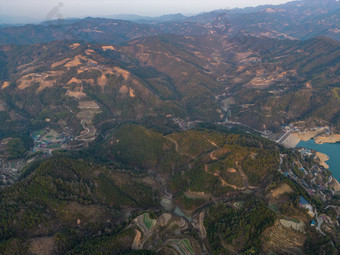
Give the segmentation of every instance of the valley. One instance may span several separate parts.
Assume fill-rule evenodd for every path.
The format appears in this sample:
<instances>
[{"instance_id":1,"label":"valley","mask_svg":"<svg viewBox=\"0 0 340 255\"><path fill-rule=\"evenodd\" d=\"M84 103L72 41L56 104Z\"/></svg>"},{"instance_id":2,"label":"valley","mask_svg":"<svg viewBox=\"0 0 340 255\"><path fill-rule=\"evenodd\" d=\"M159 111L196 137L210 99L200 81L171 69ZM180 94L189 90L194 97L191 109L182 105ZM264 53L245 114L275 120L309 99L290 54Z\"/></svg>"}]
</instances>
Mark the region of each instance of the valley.
<instances>
[{"instance_id":1,"label":"valley","mask_svg":"<svg viewBox=\"0 0 340 255\"><path fill-rule=\"evenodd\" d=\"M170 15L164 17L128 20L97 18L71 19L57 25L54 21L16 26L0 26L0 254L58 255L93 254L162 254L185 255L236 254L305 254L336 255L340 250L339 228L340 205L339 198L338 151L340 128L340 82L339 2L332 0L302 0L276 6L272 5L201 13L194 16Z\"/></svg>"}]
</instances>

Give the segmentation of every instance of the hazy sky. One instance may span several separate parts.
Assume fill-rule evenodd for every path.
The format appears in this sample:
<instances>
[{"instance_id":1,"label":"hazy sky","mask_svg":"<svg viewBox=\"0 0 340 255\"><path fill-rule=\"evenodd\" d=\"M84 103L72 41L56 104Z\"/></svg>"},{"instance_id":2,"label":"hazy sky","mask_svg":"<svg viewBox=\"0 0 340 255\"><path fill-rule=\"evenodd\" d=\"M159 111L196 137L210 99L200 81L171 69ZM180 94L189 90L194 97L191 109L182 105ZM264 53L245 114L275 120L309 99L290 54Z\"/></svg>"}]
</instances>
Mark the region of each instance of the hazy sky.
<instances>
[{"instance_id":1,"label":"hazy sky","mask_svg":"<svg viewBox=\"0 0 340 255\"><path fill-rule=\"evenodd\" d=\"M205 11L209 11L217 9L239 7L254 6L264 4L279 4L287 2L289 0L0 0L0 16L11 16L35 18L40 20L44 20L49 17L59 15L59 17L63 16L64 18L73 17L98 16L103 16L117 14L135 14L153 16L180 12L184 14L193 14ZM55 8L60 4L61 7Z\"/></svg>"}]
</instances>

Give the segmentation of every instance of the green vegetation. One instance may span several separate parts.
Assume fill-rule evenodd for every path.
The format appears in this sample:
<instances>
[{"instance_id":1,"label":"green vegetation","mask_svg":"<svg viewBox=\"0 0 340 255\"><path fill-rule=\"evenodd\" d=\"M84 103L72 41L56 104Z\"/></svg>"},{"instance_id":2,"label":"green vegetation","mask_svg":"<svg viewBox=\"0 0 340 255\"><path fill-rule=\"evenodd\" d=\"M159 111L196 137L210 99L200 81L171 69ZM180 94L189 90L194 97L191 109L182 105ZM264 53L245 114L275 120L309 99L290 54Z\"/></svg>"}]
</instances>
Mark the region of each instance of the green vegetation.
<instances>
[{"instance_id":1,"label":"green vegetation","mask_svg":"<svg viewBox=\"0 0 340 255\"><path fill-rule=\"evenodd\" d=\"M46 160L33 162L25 168L19 182L0 192L0 245L8 254L18 252L10 247L16 242L19 254L28 249L29 241L41 229L56 239L55 246L59 254L126 254L134 254L130 249L135 236L133 229L126 228L134 217L141 214L147 229L151 230L156 221L149 217L155 213L162 214L159 203L162 186L156 178L162 178L173 196L174 205L186 210L194 210L204 205L206 212L204 222L208 239L214 254L226 254L228 249L247 254L255 254L261 251L261 236L264 230L274 223L276 214L281 214L291 218L302 212L298 205L300 195L304 196L308 201L319 207L323 204L309 195L304 188L277 172L281 148L270 142L247 134L200 129L174 133L167 135L133 124L116 126L111 133L107 131L106 137L95 142L87 149L76 151L55 151L53 157ZM266 205L266 194L285 182L295 191L285 197L281 203ZM194 253L194 247L189 236L197 240L197 233L193 232L179 244L179 248L188 253ZM287 155L282 165L292 165L297 156L286 150ZM247 197L244 193L246 185L253 185L252 198ZM134 212L127 219L119 212L126 208ZM213 204L209 198L220 201L230 197L231 202ZM121 225L113 225L118 219ZM146 251L139 254L153 254Z\"/></svg>"},{"instance_id":2,"label":"green vegetation","mask_svg":"<svg viewBox=\"0 0 340 255\"><path fill-rule=\"evenodd\" d=\"M180 133L176 133L169 136L171 138L176 141L177 141L179 149L180 152L189 154L193 157L197 157L203 153L206 152L213 150L215 148L209 141L206 133L202 131L196 130L190 130Z\"/></svg>"},{"instance_id":3,"label":"green vegetation","mask_svg":"<svg viewBox=\"0 0 340 255\"><path fill-rule=\"evenodd\" d=\"M96 255L105 254L133 254L135 253L129 253L135 234L133 230L127 230L122 232L117 235L111 236L107 236L96 238L83 242L74 249L67 253L67 255L81 255L92 254ZM153 253L143 253L145 254L151 254Z\"/></svg>"},{"instance_id":4,"label":"green vegetation","mask_svg":"<svg viewBox=\"0 0 340 255\"><path fill-rule=\"evenodd\" d=\"M26 151L26 149L23 142L20 138L12 138L8 143L8 151L10 155L9 159L15 159L23 157L23 156Z\"/></svg>"},{"instance_id":5,"label":"green vegetation","mask_svg":"<svg viewBox=\"0 0 340 255\"><path fill-rule=\"evenodd\" d=\"M182 243L185 244L185 248L192 254L194 254L194 252L193 248L192 248L189 240L187 239L182 240Z\"/></svg>"},{"instance_id":6,"label":"green vegetation","mask_svg":"<svg viewBox=\"0 0 340 255\"><path fill-rule=\"evenodd\" d=\"M204 224L207 230L209 242L210 242L213 254L225 254L229 252L223 247L222 242L224 242L231 245L241 253L250 254L256 254L260 252L260 244L261 246L260 237L262 232L268 227L272 226L275 220L275 214L261 201L252 198L248 198L245 203L243 210L236 210L221 203L213 206L208 209L207 216L205 217Z\"/></svg>"},{"instance_id":7,"label":"green vegetation","mask_svg":"<svg viewBox=\"0 0 340 255\"><path fill-rule=\"evenodd\" d=\"M277 151L272 151L258 150L254 153L256 153L256 157L254 157L248 156L244 162L243 160L242 167L246 175L248 176L250 184L255 185L259 185L264 178L273 173L277 171L279 162L279 152Z\"/></svg>"},{"instance_id":8,"label":"green vegetation","mask_svg":"<svg viewBox=\"0 0 340 255\"><path fill-rule=\"evenodd\" d=\"M145 214L144 215L143 219L144 225L149 229L147 230L151 230L152 227L156 224L156 220L150 219L150 215L147 213Z\"/></svg>"},{"instance_id":9,"label":"green vegetation","mask_svg":"<svg viewBox=\"0 0 340 255\"><path fill-rule=\"evenodd\" d=\"M122 253L125 255L156 255L156 253L152 251L144 250L131 250L133 251L129 251Z\"/></svg>"},{"instance_id":10,"label":"green vegetation","mask_svg":"<svg viewBox=\"0 0 340 255\"><path fill-rule=\"evenodd\" d=\"M338 249L340 248L338 243L334 245L331 240L329 236L324 237L312 238L312 237L308 235L306 241L304 245L304 252L306 255L323 254L329 254L334 255L338 253Z\"/></svg>"},{"instance_id":11,"label":"green vegetation","mask_svg":"<svg viewBox=\"0 0 340 255\"><path fill-rule=\"evenodd\" d=\"M27 178L8 189L0 193L0 214L1 218L0 231L0 239L5 240L15 236L28 235L40 224L49 229L64 222L68 224L71 218L75 223L78 217L83 217L86 221L86 210L95 211L99 218L101 214L105 214L114 208L119 208L123 206L138 207L143 207L147 208L155 205L157 201L157 193L150 187L137 181L133 182L129 185L122 184L118 185L115 181L116 177L112 172L105 168L96 166L92 163L81 160L74 160L56 157L48 160L40 164ZM96 225L104 223L105 217L97 220ZM78 215L73 207L80 208ZM97 205L100 207L94 207L90 205ZM128 180L129 176L123 177Z\"/></svg>"},{"instance_id":12,"label":"green vegetation","mask_svg":"<svg viewBox=\"0 0 340 255\"><path fill-rule=\"evenodd\" d=\"M299 167L295 165L292 169L292 172L297 176L301 178L303 178L305 176L303 171L298 168Z\"/></svg>"},{"instance_id":13,"label":"green vegetation","mask_svg":"<svg viewBox=\"0 0 340 255\"><path fill-rule=\"evenodd\" d=\"M3 255L24 254L28 254L28 246L23 239L15 238L14 238L1 242L0 243L0 253Z\"/></svg>"},{"instance_id":14,"label":"green vegetation","mask_svg":"<svg viewBox=\"0 0 340 255\"><path fill-rule=\"evenodd\" d=\"M186 210L193 210L201 206L206 203L206 200L204 199L189 197L188 195L184 194L180 194L177 196L176 203L177 203L183 208Z\"/></svg>"},{"instance_id":15,"label":"green vegetation","mask_svg":"<svg viewBox=\"0 0 340 255\"><path fill-rule=\"evenodd\" d=\"M175 151L175 145L164 137L161 134L136 125L125 125L115 130L109 140L104 145L104 153L109 153L109 158L111 154L114 159L118 160L123 163L136 167L142 170L150 168L156 168L163 172L168 173L185 162L185 158Z\"/></svg>"},{"instance_id":16,"label":"green vegetation","mask_svg":"<svg viewBox=\"0 0 340 255\"><path fill-rule=\"evenodd\" d=\"M99 45L81 45L75 50L71 49L69 42L63 41L51 42L43 45L23 46L13 47L0 53L0 63L4 63L0 69L4 72L1 82L6 76L12 85L1 92L0 101L5 103L8 112L13 111L21 118L12 119L7 113L0 113L1 126L0 135L8 137L11 133L29 129L36 130L49 126L60 128L60 121L65 121L67 125L77 133L82 129L74 115L78 112L76 99L65 95L67 90L78 91L81 87L88 98L97 102L103 111L94 123L98 127L106 121L114 118L124 123L131 121L161 127L169 133L177 128L171 120L175 118L192 121L221 122L226 116L220 112L221 104L215 97L223 93L225 80L219 80L227 71L229 75L228 84L230 95L236 103L228 106L232 113L231 118L258 129L279 130L281 124L299 120L311 121L315 120L338 126L338 113L340 109L338 87L339 73L332 70L338 70L339 44L326 38L317 38L300 42L296 41L251 37L228 38L228 43L235 44L237 48L230 50L218 37L210 38L184 38L173 35L161 35L139 42L144 47L140 48L133 43L128 46L120 48L121 57L117 58L114 52L103 51ZM45 78L55 84L40 91L37 83L23 90L15 88L14 84L20 84L20 79L27 74L17 66L31 65L32 75L58 71L58 75ZM76 67L67 68L63 65L52 68L51 64L80 55L85 56L88 48L95 52L90 57L104 69L94 67L79 73ZM261 56L262 65L253 65L245 59L245 67L242 71L234 67L239 64L236 59L228 56L246 52L253 52L255 56ZM257 73L262 73L265 80L272 81L267 87L249 86L253 79L257 78ZM121 74L102 72L111 69L114 65L128 72L131 78L128 82ZM211 65L209 55L213 54L226 61L220 66ZM123 85L134 90L137 97L131 97L119 92ZM147 66L141 64L138 57L146 53L150 55ZM67 84L73 77L82 80L82 84ZM98 86L98 81L103 75L106 79L104 86ZM91 25L105 21L96 20ZM105 31L108 27L104 25L100 28ZM31 62L39 56L39 61ZM46 118L52 119L48 124ZM82 67L87 64L83 60ZM102 35L109 36L111 32Z\"/></svg>"},{"instance_id":17,"label":"green vegetation","mask_svg":"<svg viewBox=\"0 0 340 255\"><path fill-rule=\"evenodd\" d=\"M0 28L0 40L4 45L0 50L0 139L8 138L2 149L7 159L31 159L32 136L39 135L49 128L74 138L83 130L80 119L89 112L81 108L84 101L95 101L102 112L94 116L92 122L98 133L98 138L83 149L72 138L69 144L75 151L62 150L60 145L45 145L50 149L57 149L50 158L33 162L24 168L17 183L0 191L0 254L28 254L32 239L43 237L54 238L56 254L155 254L148 251L130 251L135 234L132 219L137 215L143 215L144 224L150 231L156 222L149 216L163 213L159 196L170 192L175 207L196 212L206 211L204 223L212 251L216 254L261 254L261 234L275 222L275 214L283 217L299 219L307 215L297 206L301 195L317 208L319 214L324 213L325 203L307 193L305 187L279 174L280 153L287 155L281 165L282 171L289 171L299 156L263 138L251 135L252 128L280 132L282 124L298 121L306 122L306 126L329 125L340 133L340 65L340 43L323 37L308 39L322 34L340 37L327 26L336 24L334 3L330 1L320 7L318 1L303 1L297 5L280 6L284 11L234 14L230 15L219 11L197 16L193 22L170 22L148 25L124 21L117 21L90 18L74 23L60 26L42 25ZM157 241L160 245L170 238L185 253L194 253L198 248L198 233L189 225L189 229L178 232L178 225L168 232L166 226L155 230L150 239L163 234ZM336 252L328 238L318 238L308 227L307 232L312 235L305 243L305 254L331 254ZM294 190L276 200L268 193L285 182ZM223 123L226 117L231 121L239 122L246 125L242 130L237 127L230 129ZM280 39L255 36L263 27L276 32L267 34ZM235 34L241 30L251 35L225 36L230 26ZM79 65L71 67L64 64L78 56ZM69 41L53 41L67 31ZM116 50L104 50L101 43L114 44ZM304 40L280 40L283 34ZM295 167L291 170L301 179L305 174ZM76 48L71 45L79 38L83 39ZM328 9L320 16L320 11L326 4ZM313 161L301 163L311 168ZM98 44L83 41L99 39ZM71 92L84 93L79 98ZM103 33L89 33L84 30L99 31ZM324 192L327 200L332 194ZM34 42L53 42L28 45ZM302 20L306 22L301 26L296 26ZM26 45L9 45L15 43Z\"/></svg>"},{"instance_id":18,"label":"green vegetation","mask_svg":"<svg viewBox=\"0 0 340 255\"><path fill-rule=\"evenodd\" d=\"M170 143L159 134L148 130L139 126L125 126L115 131L112 137L108 143L109 148L111 153L121 161L130 164L135 165L140 168L145 169L149 167L156 167L164 154L162 149L167 146L170 151L172 144Z\"/></svg>"}]
</instances>

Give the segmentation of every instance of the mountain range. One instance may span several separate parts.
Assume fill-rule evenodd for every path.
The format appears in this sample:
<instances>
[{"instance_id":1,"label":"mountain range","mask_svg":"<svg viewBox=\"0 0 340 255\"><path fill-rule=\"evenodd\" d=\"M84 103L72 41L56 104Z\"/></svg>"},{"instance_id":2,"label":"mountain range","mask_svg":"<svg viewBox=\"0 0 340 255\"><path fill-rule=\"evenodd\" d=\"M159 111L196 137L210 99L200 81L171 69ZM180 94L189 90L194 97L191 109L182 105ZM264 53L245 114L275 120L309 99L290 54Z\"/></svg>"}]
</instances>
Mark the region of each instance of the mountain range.
<instances>
[{"instance_id":1,"label":"mountain range","mask_svg":"<svg viewBox=\"0 0 340 255\"><path fill-rule=\"evenodd\" d=\"M327 126L329 132L340 133L340 2L332 0L303 0L276 6L272 5L251 8L213 11L188 17L181 14L167 15L155 18L126 15L102 18L70 19L18 26L4 25L0 29L0 254L176 254L336 254L340 251L339 228L339 184L314 151L286 148L268 139L268 134L282 138L282 128L295 122L305 131Z\"/></svg>"},{"instance_id":2,"label":"mountain range","mask_svg":"<svg viewBox=\"0 0 340 255\"><path fill-rule=\"evenodd\" d=\"M26 119L26 125L21 127L25 129L33 122L41 122L41 111L45 112L44 116L56 124L60 121L55 115L59 110L68 112L67 108L84 100L93 100L101 107L101 122L113 118L122 121L143 121L151 117L162 117L166 122L175 119L190 121L217 122L225 122L226 118L235 122L239 122L258 130L279 130L281 125L302 120L309 126L325 124L339 129L339 72L340 42L324 37L319 37L304 41L247 36L227 37L212 34L208 36L199 36L163 35L137 39L121 45L84 43L84 42L59 41L28 46L12 45L1 46L1 55L2 91L0 98L4 110L11 112L12 116L7 117L8 125L2 126L2 131L13 130L10 123Z\"/></svg>"},{"instance_id":3,"label":"mountain range","mask_svg":"<svg viewBox=\"0 0 340 255\"><path fill-rule=\"evenodd\" d=\"M0 44L28 44L66 39L77 40L85 40L90 42L107 43L115 44L146 36L165 34L169 33L183 35L222 34L232 36L241 33L243 34L283 39L310 39L319 36L326 36L338 40L340 39L339 2L332 0L320 1L316 0L290 2L284 5L274 6L263 6L255 8L224 10L209 12L190 17L186 17L180 14L162 16L158 18L149 18L125 16L115 16L120 18L133 20L129 22L117 19L87 18L80 20L66 20L62 22L56 21L51 23L45 22L40 25L28 25L16 27L6 27L0 29Z\"/></svg>"}]
</instances>

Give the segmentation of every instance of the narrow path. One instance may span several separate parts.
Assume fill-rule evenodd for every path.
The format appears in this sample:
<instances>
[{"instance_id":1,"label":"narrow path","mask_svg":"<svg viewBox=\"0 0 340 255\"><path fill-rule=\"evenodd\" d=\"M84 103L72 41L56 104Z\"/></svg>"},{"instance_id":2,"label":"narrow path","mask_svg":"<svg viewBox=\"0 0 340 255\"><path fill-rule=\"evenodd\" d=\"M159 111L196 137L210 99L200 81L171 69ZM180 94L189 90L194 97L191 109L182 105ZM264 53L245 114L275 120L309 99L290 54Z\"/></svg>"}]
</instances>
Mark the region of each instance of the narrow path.
<instances>
[{"instance_id":1,"label":"narrow path","mask_svg":"<svg viewBox=\"0 0 340 255\"><path fill-rule=\"evenodd\" d=\"M218 159L213 155L215 151L212 151L209 156L210 156L211 160L213 160L213 161Z\"/></svg>"},{"instance_id":2,"label":"narrow path","mask_svg":"<svg viewBox=\"0 0 340 255\"><path fill-rule=\"evenodd\" d=\"M215 147L217 147L215 148L217 149L211 152L209 156L210 156L211 160L217 160L217 158L213 155L216 150L218 149L219 149L219 146L215 143L207 138L206 138L209 143Z\"/></svg>"},{"instance_id":3,"label":"narrow path","mask_svg":"<svg viewBox=\"0 0 340 255\"><path fill-rule=\"evenodd\" d=\"M202 240L206 239L207 235L206 228L205 230L204 223L205 211L202 211L199 215L198 219L199 221L199 225L198 223L200 234L201 234L201 238Z\"/></svg>"},{"instance_id":4,"label":"narrow path","mask_svg":"<svg viewBox=\"0 0 340 255\"><path fill-rule=\"evenodd\" d=\"M206 138L208 142L214 146L214 147L219 148L218 144L217 146L216 143L213 142L207 138Z\"/></svg>"},{"instance_id":5,"label":"narrow path","mask_svg":"<svg viewBox=\"0 0 340 255\"><path fill-rule=\"evenodd\" d=\"M215 173L214 176L219 177L220 181L221 181L223 186L227 186L232 188L236 190L239 190L243 188L240 188L234 185L230 184L226 182L225 181L221 176Z\"/></svg>"},{"instance_id":6,"label":"narrow path","mask_svg":"<svg viewBox=\"0 0 340 255\"><path fill-rule=\"evenodd\" d=\"M179 146L177 141L167 136L164 137L170 141L175 144L175 151L182 155L189 157L192 159L193 159L193 156L191 154L179 151Z\"/></svg>"},{"instance_id":7,"label":"narrow path","mask_svg":"<svg viewBox=\"0 0 340 255\"><path fill-rule=\"evenodd\" d=\"M334 177L330 176L329 180L326 184L329 189L329 185L331 181L332 183L333 178Z\"/></svg>"},{"instance_id":8,"label":"narrow path","mask_svg":"<svg viewBox=\"0 0 340 255\"><path fill-rule=\"evenodd\" d=\"M321 216L316 218L318 219L317 220L318 224L317 229L321 235L322 234L323 236L327 236L326 235L321 229L322 223L323 225L323 220Z\"/></svg>"},{"instance_id":9,"label":"narrow path","mask_svg":"<svg viewBox=\"0 0 340 255\"><path fill-rule=\"evenodd\" d=\"M233 188L233 189L242 191L248 189L255 189L258 187L253 186L249 186L247 185L243 187L238 187L232 184L225 182L225 181L219 174L215 173L214 176L219 177L220 181L221 181L223 186L227 186Z\"/></svg>"},{"instance_id":10,"label":"narrow path","mask_svg":"<svg viewBox=\"0 0 340 255\"><path fill-rule=\"evenodd\" d=\"M87 126L87 122L85 120L81 120L81 124L84 130L86 130L86 133L83 134L78 136L74 139L79 140L80 140L79 138L83 137L89 134L90 132L90 130Z\"/></svg>"},{"instance_id":11,"label":"narrow path","mask_svg":"<svg viewBox=\"0 0 340 255\"><path fill-rule=\"evenodd\" d=\"M178 152L179 152L179 146L176 140L173 139L167 136L165 138L169 140L170 141L175 144L175 151Z\"/></svg>"}]
</instances>

